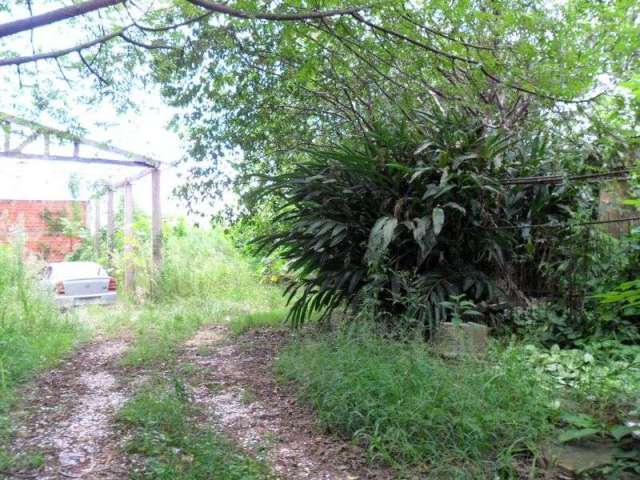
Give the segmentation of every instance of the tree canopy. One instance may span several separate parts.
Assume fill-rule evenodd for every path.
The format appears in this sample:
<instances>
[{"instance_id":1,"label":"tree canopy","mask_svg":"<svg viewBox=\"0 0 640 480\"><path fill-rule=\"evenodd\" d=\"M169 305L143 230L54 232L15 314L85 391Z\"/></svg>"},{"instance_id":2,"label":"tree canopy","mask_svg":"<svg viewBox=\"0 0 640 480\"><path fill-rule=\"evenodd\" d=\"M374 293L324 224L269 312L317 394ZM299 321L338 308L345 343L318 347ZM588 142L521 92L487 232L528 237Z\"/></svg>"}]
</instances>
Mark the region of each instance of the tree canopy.
<instances>
[{"instance_id":1,"label":"tree canopy","mask_svg":"<svg viewBox=\"0 0 640 480\"><path fill-rule=\"evenodd\" d=\"M329 143L368 131L376 122L394 117L406 119L410 111L428 102L453 103L482 118L488 127L516 130L542 124L564 136L613 130L616 118L633 115L632 97L621 95L616 86L637 83L640 5L631 0L546 2L517 0L432 2L391 0L345 3L334 0L267 2L252 0L217 3L210 0L178 0L150 3L119 0L89 0L69 5L57 2L41 5L27 1L0 4L13 20L0 24L0 63L6 82L27 89L26 76L51 77L73 89L76 82L93 81L97 92L129 103L128 90L134 82L157 81L167 101L182 112L174 122L189 144L188 157L199 162L182 193L190 200L205 199L229 186L232 177L221 163L234 148L242 152L243 161L233 166L241 181L249 174L281 172L307 145ZM52 48L42 42L51 28L70 33L64 46ZM38 82L32 87L42 93L45 82Z\"/></svg>"}]
</instances>

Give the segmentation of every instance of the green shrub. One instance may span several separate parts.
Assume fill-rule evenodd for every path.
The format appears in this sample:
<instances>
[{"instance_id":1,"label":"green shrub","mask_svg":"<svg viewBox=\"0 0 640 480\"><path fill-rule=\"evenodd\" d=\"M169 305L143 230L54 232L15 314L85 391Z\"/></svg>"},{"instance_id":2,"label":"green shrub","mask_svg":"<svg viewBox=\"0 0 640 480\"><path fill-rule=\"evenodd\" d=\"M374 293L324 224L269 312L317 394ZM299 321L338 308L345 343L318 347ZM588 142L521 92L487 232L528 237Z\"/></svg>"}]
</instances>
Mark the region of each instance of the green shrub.
<instances>
[{"instance_id":1,"label":"green shrub","mask_svg":"<svg viewBox=\"0 0 640 480\"><path fill-rule=\"evenodd\" d=\"M555 392L560 396L569 399L588 413L607 417L612 412L623 414L623 407L637 403L637 393L640 389L640 347L624 345L617 341L604 339L592 339L579 347L562 349L555 345L550 348L544 348L530 344L521 347L523 356L533 372L537 375L540 388Z\"/></svg>"},{"instance_id":2,"label":"green shrub","mask_svg":"<svg viewBox=\"0 0 640 480\"><path fill-rule=\"evenodd\" d=\"M417 319L428 328L447 315L441 303L453 295L465 294L473 302L493 302L498 298L500 289L517 291L525 286L518 282L541 276L537 268L553 251L554 241L548 236L540 240L538 231L518 228L520 224L566 221L575 202L575 188L564 185L503 185L500 179L536 169L541 174L549 160L544 142L537 138L521 138L506 132L486 129L480 120L461 111L451 110L442 114L435 109L430 113L419 112L414 115L413 122L392 126L377 125L366 136L331 146L313 148L287 173L267 179L259 194L281 200L272 232L256 241L267 253L276 250L300 276L290 293L296 299L291 310L293 324L302 323L314 311L330 311L345 302L354 303L365 286L375 286L379 309L398 319L410 305L406 300L408 290L422 291ZM515 275L511 265L517 261L527 275Z\"/></svg>"},{"instance_id":3,"label":"green shrub","mask_svg":"<svg viewBox=\"0 0 640 480\"><path fill-rule=\"evenodd\" d=\"M640 327L640 279L636 279L627 282L623 282L611 290L595 295L595 297L600 301L602 306L608 307L613 310L625 320L634 326L636 330Z\"/></svg>"},{"instance_id":4,"label":"green shrub","mask_svg":"<svg viewBox=\"0 0 640 480\"><path fill-rule=\"evenodd\" d=\"M369 334L341 332L334 337L308 338L292 344L283 351L276 364L283 378L294 381L299 385L302 397L315 408L323 425L347 437L356 439L368 447L372 459L380 459L395 465L417 467L423 466L437 478L493 478L510 470L513 456L535 448L552 429L552 395L539 387L522 354L510 348L496 355L495 362L467 359L454 363L446 362L430 354L422 341L397 342Z\"/></svg>"}]
</instances>

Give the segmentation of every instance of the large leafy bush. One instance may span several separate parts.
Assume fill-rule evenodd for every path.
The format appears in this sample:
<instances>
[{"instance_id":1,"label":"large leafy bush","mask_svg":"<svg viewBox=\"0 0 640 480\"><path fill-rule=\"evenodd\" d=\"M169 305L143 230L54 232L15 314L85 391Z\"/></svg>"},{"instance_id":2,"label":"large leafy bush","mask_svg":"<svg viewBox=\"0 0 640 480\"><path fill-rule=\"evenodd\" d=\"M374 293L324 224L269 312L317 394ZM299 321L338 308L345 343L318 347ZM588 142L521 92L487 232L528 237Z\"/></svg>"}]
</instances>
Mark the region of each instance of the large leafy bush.
<instances>
[{"instance_id":1,"label":"large leafy bush","mask_svg":"<svg viewBox=\"0 0 640 480\"><path fill-rule=\"evenodd\" d=\"M507 186L502 180L511 176L542 169L547 163L547 149L539 137L527 138L485 127L481 121L461 111L417 113L412 123L402 122L392 128L379 125L361 138L331 146L312 148L290 172L266 179L259 193L279 197L281 206L275 220L274 233L260 237L257 243L269 252L279 248L280 253L299 274L299 280L290 287L291 298L296 300L290 313L293 324L300 324L314 311L329 312L339 305L353 303L365 286L374 291L378 310L396 319L409 309L421 325L429 326L441 320L445 312L441 303L452 295L465 294L476 302L496 303L502 293L514 294L528 278L539 276L537 266L551 255L554 241L547 236L536 236L521 224L564 221L570 213L571 188L562 186ZM527 267L514 273L514 260Z\"/></svg>"}]
</instances>

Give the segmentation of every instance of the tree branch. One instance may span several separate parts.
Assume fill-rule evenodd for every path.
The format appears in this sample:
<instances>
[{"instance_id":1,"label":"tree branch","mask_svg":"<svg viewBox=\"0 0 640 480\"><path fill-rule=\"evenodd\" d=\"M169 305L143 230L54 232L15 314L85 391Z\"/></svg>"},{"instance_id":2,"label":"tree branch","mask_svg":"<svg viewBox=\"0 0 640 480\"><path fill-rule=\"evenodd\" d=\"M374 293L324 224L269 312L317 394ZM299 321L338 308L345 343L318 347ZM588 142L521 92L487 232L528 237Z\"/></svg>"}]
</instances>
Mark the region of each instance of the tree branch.
<instances>
[{"instance_id":1,"label":"tree branch","mask_svg":"<svg viewBox=\"0 0 640 480\"><path fill-rule=\"evenodd\" d=\"M112 39L122 35L125 31L133 26L132 24L115 31L111 33L87 42L83 43L64 49L27 56L23 56L19 57L0 59L0 67L24 64L41 60L56 59L69 54L78 52L97 45L105 43Z\"/></svg>"},{"instance_id":2,"label":"tree branch","mask_svg":"<svg viewBox=\"0 0 640 480\"><path fill-rule=\"evenodd\" d=\"M100 83L105 84L103 85L108 86L111 84L106 80L95 70L92 67L86 60L82 54L81 50L77 51L77 52L82 62L89 71L98 79Z\"/></svg>"},{"instance_id":3,"label":"tree branch","mask_svg":"<svg viewBox=\"0 0 640 480\"><path fill-rule=\"evenodd\" d=\"M25 18L2 24L0 24L0 38L16 34L25 31L31 30L71 18L83 15L93 11L120 4L126 0L89 0L82 3L65 7L38 15Z\"/></svg>"},{"instance_id":4,"label":"tree branch","mask_svg":"<svg viewBox=\"0 0 640 480\"><path fill-rule=\"evenodd\" d=\"M170 50L176 48L169 45L163 44L146 44L127 36L122 32L118 35L125 41L137 47L148 50L152 50L165 49Z\"/></svg>"},{"instance_id":5,"label":"tree branch","mask_svg":"<svg viewBox=\"0 0 640 480\"><path fill-rule=\"evenodd\" d=\"M169 31L175 29L197 22L206 18L210 16L212 12L208 12L193 18L191 18L179 23L162 27L151 27L139 24L133 18L132 20L134 25L140 30L144 32L148 32L157 33Z\"/></svg>"},{"instance_id":6,"label":"tree branch","mask_svg":"<svg viewBox=\"0 0 640 480\"><path fill-rule=\"evenodd\" d=\"M600 92L590 97L582 99L565 99L535 91L518 85L507 82L487 71L484 66L480 66L481 72L488 78L499 84L501 84L508 88L524 93L536 96L540 98L552 101L572 104L589 103L595 100L604 94L605 91Z\"/></svg>"},{"instance_id":7,"label":"tree branch","mask_svg":"<svg viewBox=\"0 0 640 480\"><path fill-rule=\"evenodd\" d=\"M0 67L19 65L44 60L55 59L90 48L99 44L103 44L117 37L121 37L124 40L139 47L148 49L173 48L165 45L148 45L135 41L123 34L134 26L138 29L145 32L155 32L159 33L179 28L204 19L211 15L211 11L207 13L184 21L176 24L155 28L144 26L134 22L113 32L94 39L68 48L32 55L0 59Z\"/></svg>"},{"instance_id":8,"label":"tree branch","mask_svg":"<svg viewBox=\"0 0 640 480\"><path fill-rule=\"evenodd\" d=\"M248 12L230 7L224 4L208 0L186 0L191 4L199 6L212 12L224 14L232 17L246 19L257 19L275 21L299 21L324 18L335 16L352 15L364 9L366 7L352 7L344 9L337 9L322 11L311 11L287 14L275 13Z\"/></svg>"},{"instance_id":9,"label":"tree branch","mask_svg":"<svg viewBox=\"0 0 640 480\"><path fill-rule=\"evenodd\" d=\"M424 49L438 55L449 59L453 61L460 61L478 67L484 76L493 81L513 90L532 95L548 100L566 103L589 103L601 96L604 92L599 93L589 98L576 100L572 99L565 99L540 92L505 81L488 71L480 61L470 58L458 56L438 49L414 39L394 30L376 24L364 18L361 14L356 12L351 15L356 20L378 31L394 37Z\"/></svg>"},{"instance_id":10,"label":"tree branch","mask_svg":"<svg viewBox=\"0 0 640 480\"><path fill-rule=\"evenodd\" d=\"M455 62L455 60L474 65L478 65L479 61L469 58L463 57L440 50L396 31L371 22L357 12L351 14L353 18L375 30L382 32L386 34L397 38L426 50L437 55L447 58Z\"/></svg>"}]
</instances>

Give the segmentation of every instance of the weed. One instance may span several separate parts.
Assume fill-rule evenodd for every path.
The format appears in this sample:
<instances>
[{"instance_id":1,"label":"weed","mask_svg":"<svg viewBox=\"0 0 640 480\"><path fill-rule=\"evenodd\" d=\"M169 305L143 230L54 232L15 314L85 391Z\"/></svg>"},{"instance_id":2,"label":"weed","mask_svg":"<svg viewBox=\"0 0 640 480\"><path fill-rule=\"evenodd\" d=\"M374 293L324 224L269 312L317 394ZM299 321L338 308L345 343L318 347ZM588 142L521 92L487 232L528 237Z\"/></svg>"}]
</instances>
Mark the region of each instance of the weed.
<instances>
[{"instance_id":1,"label":"weed","mask_svg":"<svg viewBox=\"0 0 640 480\"><path fill-rule=\"evenodd\" d=\"M245 388L245 389L242 390L240 399L243 404L246 405L250 405L255 402L257 398L254 392Z\"/></svg>"},{"instance_id":2,"label":"weed","mask_svg":"<svg viewBox=\"0 0 640 480\"><path fill-rule=\"evenodd\" d=\"M274 327L283 326L286 318L288 310L284 308L280 308L269 311L245 314L232 318L229 323L231 330L234 335L239 335L249 330L264 327Z\"/></svg>"},{"instance_id":3,"label":"weed","mask_svg":"<svg viewBox=\"0 0 640 480\"><path fill-rule=\"evenodd\" d=\"M17 385L29 379L39 370L52 366L72 349L84 332L72 316L63 316L50 298L36 286L35 271L23 262L20 247L0 246L0 469L8 468L8 464L17 461L2 453L3 446L8 440L10 429L8 417L9 408L15 403L14 392Z\"/></svg>"},{"instance_id":4,"label":"weed","mask_svg":"<svg viewBox=\"0 0 640 480\"><path fill-rule=\"evenodd\" d=\"M182 301L160 307L152 304L143 308L139 313L131 328L136 340L122 359L122 363L128 366L147 365L161 362L168 363L172 362L180 344L195 333L200 326L221 320L223 312L216 310L216 306L196 301Z\"/></svg>"},{"instance_id":5,"label":"weed","mask_svg":"<svg viewBox=\"0 0 640 480\"><path fill-rule=\"evenodd\" d=\"M223 304L230 310L239 313L248 313L256 311L261 307L268 310L282 305L281 293L279 289L261 284L259 275L246 259L238 253L220 229L193 229L183 236L172 236L167 239L164 260L157 284L155 299L161 304L176 299L197 298Z\"/></svg>"},{"instance_id":6,"label":"weed","mask_svg":"<svg viewBox=\"0 0 640 480\"><path fill-rule=\"evenodd\" d=\"M256 312L271 312L274 317L282 313L283 298L278 288L261 284L258 274L250 267L249 262L237 253L218 229L209 230L193 229L187 235L170 237L167 242L164 263L157 283L153 302L144 305L135 319L119 318L134 333L135 342L123 359L125 365L147 365L162 362L172 362L181 343L192 335L203 325L225 322L227 318L244 318Z\"/></svg>"},{"instance_id":7,"label":"weed","mask_svg":"<svg viewBox=\"0 0 640 480\"><path fill-rule=\"evenodd\" d=\"M277 362L277 368L284 379L295 381L300 386L302 397L316 409L322 423L329 429L359 441L368 447L372 460L381 460L399 467L426 467L434 478L496 478L512 471L514 457L535 447L552 429L553 408L550 395L536 386L534 379L521 355L510 349L496 354L495 364L469 358L452 364L430 354L424 343L394 341L365 333L342 332L335 335L303 339L285 348Z\"/></svg>"},{"instance_id":8,"label":"weed","mask_svg":"<svg viewBox=\"0 0 640 480\"><path fill-rule=\"evenodd\" d=\"M183 384L176 379L171 386L161 383L146 387L127 403L119 413L119 422L132 430L132 437L125 449L130 453L142 454L145 458L145 466L139 478L182 480L214 479L225 480L246 480L270 478L267 466L241 453L227 441L211 430L198 428L195 418L198 414L194 406L189 403Z\"/></svg>"}]
</instances>

